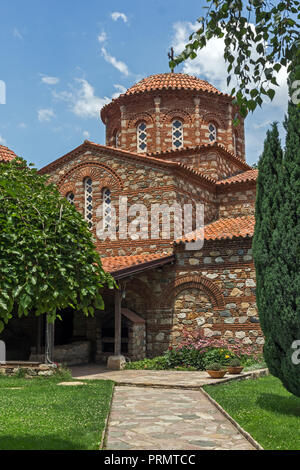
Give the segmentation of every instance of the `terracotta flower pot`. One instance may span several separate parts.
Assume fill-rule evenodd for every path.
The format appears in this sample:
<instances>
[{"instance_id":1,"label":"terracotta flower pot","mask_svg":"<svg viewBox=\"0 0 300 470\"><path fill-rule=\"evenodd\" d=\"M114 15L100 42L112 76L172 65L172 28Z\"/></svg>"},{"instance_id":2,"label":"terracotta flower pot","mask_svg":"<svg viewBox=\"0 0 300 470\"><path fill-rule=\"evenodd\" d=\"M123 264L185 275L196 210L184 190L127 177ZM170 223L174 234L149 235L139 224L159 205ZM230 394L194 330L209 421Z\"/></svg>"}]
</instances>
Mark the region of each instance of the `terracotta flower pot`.
<instances>
[{"instance_id":1,"label":"terracotta flower pot","mask_svg":"<svg viewBox=\"0 0 300 470\"><path fill-rule=\"evenodd\" d=\"M224 369L224 370L215 371L211 370L206 370L207 373L213 378L220 378L224 377L224 376L227 372L228 371Z\"/></svg>"},{"instance_id":2,"label":"terracotta flower pot","mask_svg":"<svg viewBox=\"0 0 300 470\"><path fill-rule=\"evenodd\" d=\"M231 367L233 366L228 366L227 370L229 374L240 374L242 371L244 367L243 366Z\"/></svg>"}]
</instances>

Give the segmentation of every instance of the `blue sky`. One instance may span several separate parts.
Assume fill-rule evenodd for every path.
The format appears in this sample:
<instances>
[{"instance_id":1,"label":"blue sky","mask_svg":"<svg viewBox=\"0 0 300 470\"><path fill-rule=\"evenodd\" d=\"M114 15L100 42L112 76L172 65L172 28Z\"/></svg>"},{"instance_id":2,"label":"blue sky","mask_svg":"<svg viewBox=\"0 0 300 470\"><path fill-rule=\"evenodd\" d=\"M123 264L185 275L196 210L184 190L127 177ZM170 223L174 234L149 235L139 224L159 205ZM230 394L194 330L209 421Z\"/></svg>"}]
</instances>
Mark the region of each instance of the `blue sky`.
<instances>
[{"instance_id":1,"label":"blue sky","mask_svg":"<svg viewBox=\"0 0 300 470\"><path fill-rule=\"evenodd\" d=\"M0 143L9 147L39 168L58 158L79 145L86 139L104 144L104 126L99 117L100 108L113 97L147 75L169 72L167 53L170 47L174 46L176 52L180 52L187 41L189 34L196 28L196 20L203 12L201 6L207 2L196 0L153 0L146 2L135 0L121 1L79 0L2 0L0 7L0 79L6 83L6 104L0 104ZM247 118L246 131L247 162L252 163L256 162L261 152L266 131L273 120L282 121L287 105L286 71L282 69L279 79L280 87L273 103L267 103L259 110ZM207 80L222 91L226 91L226 69L222 57L222 40L215 40L197 59L182 66L175 71L190 73Z\"/></svg>"}]
</instances>

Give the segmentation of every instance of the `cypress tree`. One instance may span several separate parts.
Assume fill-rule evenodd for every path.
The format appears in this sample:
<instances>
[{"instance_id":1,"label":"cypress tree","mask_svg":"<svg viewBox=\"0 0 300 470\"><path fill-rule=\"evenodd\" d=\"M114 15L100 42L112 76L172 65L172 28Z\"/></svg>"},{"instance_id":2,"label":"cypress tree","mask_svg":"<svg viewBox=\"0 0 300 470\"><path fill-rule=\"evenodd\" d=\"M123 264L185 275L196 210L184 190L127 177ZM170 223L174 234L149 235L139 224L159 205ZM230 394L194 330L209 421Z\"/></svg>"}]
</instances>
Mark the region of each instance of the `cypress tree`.
<instances>
[{"instance_id":1,"label":"cypress tree","mask_svg":"<svg viewBox=\"0 0 300 470\"><path fill-rule=\"evenodd\" d=\"M292 346L295 341L300 340L300 284L299 261L300 208L300 108L290 101L288 107L288 115L285 121L286 134L286 146L284 156L280 144L277 125L273 123L272 130L268 132L259 166L256 207L256 224L253 245L254 256L257 278L257 303L261 326L265 336L264 355L271 374L279 378L287 389L296 396L300 396L300 364L293 363L292 356L295 351Z\"/></svg>"}]
</instances>

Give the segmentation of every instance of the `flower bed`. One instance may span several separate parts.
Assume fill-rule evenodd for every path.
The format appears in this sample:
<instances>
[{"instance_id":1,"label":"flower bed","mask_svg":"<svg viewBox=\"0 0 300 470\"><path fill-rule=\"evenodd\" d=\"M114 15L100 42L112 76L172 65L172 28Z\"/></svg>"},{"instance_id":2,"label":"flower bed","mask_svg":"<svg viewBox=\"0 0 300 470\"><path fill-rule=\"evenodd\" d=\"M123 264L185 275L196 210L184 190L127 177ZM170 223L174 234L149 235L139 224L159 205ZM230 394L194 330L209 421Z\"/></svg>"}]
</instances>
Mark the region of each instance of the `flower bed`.
<instances>
[{"instance_id":1,"label":"flower bed","mask_svg":"<svg viewBox=\"0 0 300 470\"><path fill-rule=\"evenodd\" d=\"M248 367L262 361L262 355L256 351L249 347L241 347L240 345L230 344L222 340L208 339L204 339L200 337L199 333L190 333L185 335L181 345L175 348L170 347L163 355L152 359L145 359L140 361L127 363L124 369L139 369L164 370L168 369L183 370L205 370L207 365L213 363L218 363L224 366L228 366L234 358L238 358L243 367Z\"/></svg>"}]
</instances>

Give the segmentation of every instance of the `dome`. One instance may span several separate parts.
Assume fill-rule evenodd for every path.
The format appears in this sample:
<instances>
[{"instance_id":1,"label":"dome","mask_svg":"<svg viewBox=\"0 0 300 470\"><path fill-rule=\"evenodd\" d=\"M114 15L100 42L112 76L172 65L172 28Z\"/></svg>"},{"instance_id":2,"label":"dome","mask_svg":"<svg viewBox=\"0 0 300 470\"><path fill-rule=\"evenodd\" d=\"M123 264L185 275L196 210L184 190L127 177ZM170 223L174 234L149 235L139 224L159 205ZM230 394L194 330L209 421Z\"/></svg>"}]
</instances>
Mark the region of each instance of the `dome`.
<instances>
[{"instance_id":1,"label":"dome","mask_svg":"<svg viewBox=\"0 0 300 470\"><path fill-rule=\"evenodd\" d=\"M206 81L190 75L181 73L164 73L160 74L152 75L141 80L128 89L125 93L121 94L103 107L100 114L103 122L105 123L105 118L107 115L108 110L113 109L115 105L126 104L129 97L151 92L155 91L170 90L186 90L200 92L207 92L215 95L219 95L225 97L229 97L229 95L223 93Z\"/></svg>"},{"instance_id":2,"label":"dome","mask_svg":"<svg viewBox=\"0 0 300 470\"><path fill-rule=\"evenodd\" d=\"M125 95L131 95L151 91L167 89L180 89L200 91L206 91L219 94L223 94L219 90L209 83L194 76L191 76L187 74L177 73L165 73L150 76L141 80L126 91Z\"/></svg>"},{"instance_id":3,"label":"dome","mask_svg":"<svg viewBox=\"0 0 300 470\"><path fill-rule=\"evenodd\" d=\"M0 162L8 162L12 160L18 156L11 150L7 147L2 145L0 145Z\"/></svg>"}]
</instances>

